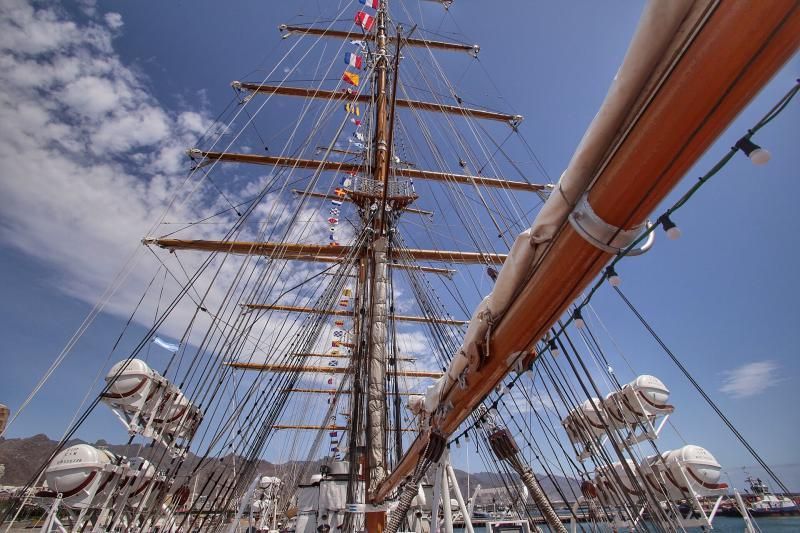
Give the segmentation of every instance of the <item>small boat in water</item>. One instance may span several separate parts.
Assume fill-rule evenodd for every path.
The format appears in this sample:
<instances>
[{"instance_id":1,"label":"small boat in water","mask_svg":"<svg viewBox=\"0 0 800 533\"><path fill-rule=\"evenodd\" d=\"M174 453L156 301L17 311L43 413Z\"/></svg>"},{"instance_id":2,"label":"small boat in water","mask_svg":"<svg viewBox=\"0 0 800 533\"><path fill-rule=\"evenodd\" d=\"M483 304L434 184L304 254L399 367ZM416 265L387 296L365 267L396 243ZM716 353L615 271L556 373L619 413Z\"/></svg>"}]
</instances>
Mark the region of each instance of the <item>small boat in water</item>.
<instances>
[{"instance_id":1,"label":"small boat in water","mask_svg":"<svg viewBox=\"0 0 800 533\"><path fill-rule=\"evenodd\" d=\"M748 477L746 480L750 485L751 492L756 496L756 500L751 503L748 510L753 517L777 516L800 515L800 508L795 501L786 496L773 494L767 485L759 478Z\"/></svg>"}]
</instances>

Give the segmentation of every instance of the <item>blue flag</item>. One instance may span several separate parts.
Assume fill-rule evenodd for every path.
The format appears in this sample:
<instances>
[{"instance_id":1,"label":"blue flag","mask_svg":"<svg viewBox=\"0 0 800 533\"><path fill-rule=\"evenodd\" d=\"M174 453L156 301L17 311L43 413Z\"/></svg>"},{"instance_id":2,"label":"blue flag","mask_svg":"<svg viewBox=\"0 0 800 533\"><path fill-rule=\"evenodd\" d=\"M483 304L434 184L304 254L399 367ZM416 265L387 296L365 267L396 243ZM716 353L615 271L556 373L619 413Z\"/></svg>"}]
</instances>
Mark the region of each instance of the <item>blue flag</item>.
<instances>
[{"instance_id":1,"label":"blue flag","mask_svg":"<svg viewBox=\"0 0 800 533\"><path fill-rule=\"evenodd\" d=\"M175 354L180 348L179 344L170 343L158 337L153 337L153 343Z\"/></svg>"}]
</instances>

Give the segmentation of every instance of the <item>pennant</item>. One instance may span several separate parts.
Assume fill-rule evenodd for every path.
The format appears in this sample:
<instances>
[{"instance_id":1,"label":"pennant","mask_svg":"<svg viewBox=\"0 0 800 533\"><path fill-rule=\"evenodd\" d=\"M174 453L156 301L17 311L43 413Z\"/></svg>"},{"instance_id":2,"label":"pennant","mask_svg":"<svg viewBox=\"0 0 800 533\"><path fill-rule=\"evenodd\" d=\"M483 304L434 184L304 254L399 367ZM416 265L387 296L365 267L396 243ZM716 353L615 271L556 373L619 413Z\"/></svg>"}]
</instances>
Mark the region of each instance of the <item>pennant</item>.
<instances>
[{"instance_id":1,"label":"pennant","mask_svg":"<svg viewBox=\"0 0 800 533\"><path fill-rule=\"evenodd\" d=\"M179 344L170 343L158 337L153 337L152 342L158 346L163 348L175 354L180 348Z\"/></svg>"},{"instance_id":2,"label":"pennant","mask_svg":"<svg viewBox=\"0 0 800 533\"><path fill-rule=\"evenodd\" d=\"M327 381L327 384L333 384L333 378L329 378Z\"/></svg>"},{"instance_id":3,"label":"pennant","mask_svg":"<svg viewBox=\"0 0 800 533\"><path fill-rule=\"evenodd\" d=\"M355 131L352 136L358 140L360 141L364 141L365 139L365 137L363 133L359 131Z\"/></svg>"},{"instance_id":4,"label":"pennant","mask_svg":"<svg viewBox=\"0 0 800 533\"><path fill-rule=\"evenodd\" d=\"M338 435L337 431L333 431L329 433L329 436L332 437L337 437Z\"/></svg>"},{"instance_id":5,"label":"pennant","mask_svg":"<svg viewBox=\"0 0 800 533\"><path fill-rule=\"evenodd\" d=\"M330 444L333 445L338 445L339 441L336 439L331 439Z\"/></svg>"},{"instance_id":6,"label":"pennant","mask_svg":"<svg viewBox=\"0 0 800 533\"><path fill-rule=\"evenodd\" d=\"M346 171L346 173L348 176L355 177L357 175L357 171Z\"/></svg>"},{"instance_id":7,"label":"pennant","mask_svg":"<svg viewBox=\"0 0 800 533\"><path fill-rule=\"evenodd\" d=\"M338 361L332 360L328 362L328 366L331 367L337 367L338 365Z\"/></svg>"},{"instance_id":8,"label":"pennant","mask_svg":"<svg viewBox=\"0 0 800 533\"><path fill-rule=\"evenodd\" d=\"M366 48L367 43L363 40L357 39L359 40L350 40L350 44L358 46L363 49Z\"/></svg>"},{"instance_id":9,"label":"pennant","mask_svg":"<svg viewBox=\"0 0 800 533\"><path fill-rule=\"evenodd\" d=\"M331 200L331 202L333 205L340 206L344 203L343 202L339 200Z\"/></svg>"},{"instance_id":10,"label":"pennant","mask_svg":"<svg viewBox=\"0 0 800 533\"><path fill-rule=\"evenodd\" d=\"M333 233L334 231L335 233L336 227L336 226L331 225L333 226L329 226L329 231Z\"/></svg>"},{"instance_id":11,"label":"pennant","mask_svg":"<svg viewBox=\"0 0 800 533\"><path fill-rule=\"evenodd\" d=\"M353 114L357 116L360 116L360 108L357 104L351 103L345 103L345 111L349 114Z\"/></svg>"},{"instance_id":12,"label":"pennant","mask_svg":"<svg viewBox=\"0 0 800 533\"><path fill-rule=\"evenodd\" d=\"M327 220L329 224L338 224L339 221L338 218L334 217L329 217Z\"/></svg>"},{"instance_id":13,"label":"pennant","mask_svg":"<svg viewBox=\"0 0 800 533\"><path fill-rule=\"evenodd\" d=\"M330 234L329 236L329 240L334 241L335 241L335 236L334 234Z\"/></svg>"},{"instance_id":14,"label":"pennant","mask_svg":"<svg viewBox=\"0 0 800 533\"><path fill-rule=\"evenodd\" d=\"M359 0L359 2L367 7L370 7L374 9L378 9L380 1L378 0Z\"/></svg>"},{"instance_id":15,"label":"pennant","mask_svg":"<svg viewBox=\"0 0 800 533\"><path fill-rule=\"evenodd\" d=\"M346 288L342 290L342 295L347 297L351 296L352 292L350 288Z\"/></svg>"},{"instance_id":16,"label":"pennant","mask_svg":"<svg viewBox=\"0 0 800 533\"><path fill-rule=\"evenodd\" d=\"M340 212L339 208L334 207L329 210L329 212L331 216L338 217L340 213Z\"/></svg>"},{"instance_id":17,"label":"pennant","mask_svg":"<svg viewBox=\"0 0 800 533\"><path fill-rule=\"evenodd\" d=\"M348 139L348 140L351 144L357 148L362 149L366 148L364 147L366 146L362 143L357 141L353 141L352 139Z\"/></svg>"},{"instance_id":18,"label":"pennant","mask_svg":"<svg viewBox=\"0 0 800 533\"><path fill-rule=\"evenodd\" d=\"M354 22L361 27L364 31L369 32L372 28L374 24L374 17L363 11L359 11L354 18Z\"/></svg>"},{"instance_id":19,"label":"pennant","mask_svg":"<svg viewBox=\"0 0 800 533\"><path fill-rule=\"evenodd\" d=\"M346 65L356 68L361 69L363 68L363 59L360 55L350 52L346 52L344 57L344 61Z\"/></svg>"},{"instance_id":20,"label":"pennant","mask_svg":"<svg viewBox=\"0 0 800 533\"><path fill-rule=\"evenodd\" d=\"M342 330L337 330L333 332L333 336L336 337L342 337L344 333Z\"/></svg>"},{"instance_id":21,"label":"pennant","mask_svg":"<svg viewBox=\"0 0 800 533\"><path fill-rule=\"evenodd\" d=\"M352 179L348 178L345 178L342 183L343 187L348 188L352 185Z\"/></svg>"},{"instance_id":22,"label":"pennant","mask_svg":"<svg viewBox=\"0 0 800 533\"><path fill-rule=\"evenodd\" d=\"M348 307L349 305L349 300L345 298L344 298L340 300L339 304L343 307Z\"/></svg>"},{"instance_id":23,"label":"pennant","mask_svg":"<svg viewBox=\"0 0 800 533\"><path fill-rule=\"evenodd\" d=\"M351 121L355 126L360 127L362 124L361 120L353 118L350 118Z\"/></svg>"},{"instance_id":24,"label":"pennant","mask_svg":"<svg viewBox=\"0 0 800 533\"><path fill-rule=\"evenodd\" d=\"M345 321L343 320L337 320L333 322L335 325L340 327L344 327L345 323Z\"/></svg>"},{"instance_id":25,"label":"pennant","mask_svg":"<svg viewBox=\"0 0 800 533\"><path fill-rule=\"evenodd\" d=\"M330 241L329 246L335 247L339 246L339 243L337 242L331 242Z\"/></svg>"},{"instance_id":26,"label":"pennant","mask_svg":"<svg viewBox=\"0 0 800 533\"><path fill-rule=\"evenodd\" d=\"M335 347L340 347L341 345L341 341L337 341L336 340L332 341L332 346Z\"/></svg>"},{"instance_id":27,"label":"pennant","mask_svg":"<svg viewBox=\"0 0 800 533\"><path fill-rule=\"evenodd\" d=\"M347 191L344 189L340 188L336 188L334 191L335 194L340 197L344 197L347 195Z\"/></svg>"},{"instance_id":28,"label":"pennant","mask_svg":"<svg viewBox=\"0 0 800 533\"><path fill-rule=\"evenodd\" d=\"M358 86L359 84L360 78L358 74L352 73L346 70L342 75L342 80L347 83L354 86Z\"/></svg>"}]
</instances>

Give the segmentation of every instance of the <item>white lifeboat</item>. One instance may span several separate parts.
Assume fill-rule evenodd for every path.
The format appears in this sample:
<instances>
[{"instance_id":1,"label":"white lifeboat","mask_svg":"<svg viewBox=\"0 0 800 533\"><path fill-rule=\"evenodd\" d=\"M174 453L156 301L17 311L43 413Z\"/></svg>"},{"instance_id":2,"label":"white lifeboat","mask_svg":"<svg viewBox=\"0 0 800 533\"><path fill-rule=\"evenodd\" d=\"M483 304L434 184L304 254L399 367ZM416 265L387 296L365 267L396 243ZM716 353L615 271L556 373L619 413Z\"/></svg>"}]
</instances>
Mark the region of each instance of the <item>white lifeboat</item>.
<instances>
[{"instance_id":1,"label":"white lifeboat","mask_svg":"<svg viewBox=\"0 0 800 533\"><path fill-rule=\"evenodd\" d=\"M637 466L632 460L627 459L627 468L620 462L616 462L608 466L599 467L596 472L594 478L594 484L597 489L598 495L603 503L607 505L623 505L629 499L636 501L640 499L641 490L640 485L640 477L637 470Z\"/></svg>"},{"instance_id":2,"label":"white lifeboat","mask_svg":"<svg viewBox=\"0 0 800 533\"><path fill-rule=\"evenodd\" d=\"M99 449L87 444L79 444L65 449L56 455L45 471L45 477L48 491L42 495L53 496L61 494L65 505L72 508L85 509L101 504L110 488L110 482L113 474L107 467L116 461L117 457L109 451Z\"/></svg>"},{"instance_id":3,"label":"white lifeboat","mask_svg":"<svg viewBox=\"0 0 800 533\"><path fill-rule=\"evenodd\" d=\"M601 399L593 398L583 402L580 406L573 410L566 416L562 422L570 440L575 443L585 443L590 442L594 437L598 437L605 434L605 426L604 421L606 417L603 412Z\"/></svg>"},{"instance_id":4,"label":"white lifeboat","mask_svg":"<svg viewBox=\"0 0 800 533\"><path fill-rule=\"evenodd\" d=\"M137 412L142 410L147 402L154 394L159 384L163 385L166 380L157 372L149 367L145 362L139 359L122 360L112 366L105 378L109 390L102 394L102 401L112 406L127 412Z\"/></svg>"},{"instance_id":5,"label":"white lifeboat","mask_svg":"<svg viewBox=\"0 0 800 533\"><path fill-rule=\"evenodd\" d=\"M202 419L199 409L195 406L174 386L170 386L170 390L165 394L159 412L153 420L153 425L159 432L168 436L170 441L182 438L189 439L193 436Z\"/></svg>"},{"instance_id":6,"label":"white lifeboat","mask_svg":"<svg viewBox=\"0 0 800 533\"><path fill-rule=\"evenodd\" d=\"M156 468L152 463L145 459L137 457L129 460L129 469L128 473L129 479L133 478L131 482L132 484L129 490L127 500L127 504L133 507L138 507L145 499L149 500L153 499L147 495L153 495L154 487L150 486L155 482Z\"/></svg>"},{"instance_id":7,"label":"white lifeboat","mask_svg":"<svg viewBox=\"0 0 800 533\"><path fill-rule=\"evenodd\" d=\"M643 375L623 386L620 390L610 393L603 401L603 407L608 415L609 423L618 428L633 425L642 424L659 416L670 414L674 411L674 407L666 403L670 393L668 388L658 378L648 375Z\"/></svg>"},{"instance_id":8,"label":"white lifeboat","mask_svg":"<svg viewBox=\"0 0 800 533\"><path fill-rule=\"evenodd\" d=\"M721 475L721 466L709 451L699 446L693 445L687 445L679 449L663 452L660 456L656 455L645 458L642 462L642 468L645 473L645 477L653 490L662 493L661 482L666 487L668 499L675 501L689 497L692 493L697 496L714 496L726 493L729 485L719 482Z\"/></svg>"}]
</instances>

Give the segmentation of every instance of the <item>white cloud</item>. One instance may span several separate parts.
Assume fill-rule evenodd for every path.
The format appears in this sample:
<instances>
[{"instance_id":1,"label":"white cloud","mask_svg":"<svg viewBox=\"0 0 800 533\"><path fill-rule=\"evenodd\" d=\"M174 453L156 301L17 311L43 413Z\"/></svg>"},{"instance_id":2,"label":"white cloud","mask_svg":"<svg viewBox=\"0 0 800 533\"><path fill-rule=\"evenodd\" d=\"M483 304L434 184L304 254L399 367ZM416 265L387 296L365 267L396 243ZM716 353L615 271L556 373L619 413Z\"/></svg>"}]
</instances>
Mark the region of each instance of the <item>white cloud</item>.
<instances>
[{"instance_id":1,"label":"white cloud","mask_svg":"<svg viewBox=\"0 0 800 533\"><path fill-rule=\"evenodd\" d=\"M146 87L146 80L122 63L113 50L110 28L91 21L81 26L66 18L59 8L48 4L35 8L23 0L6 0L0 4L0 127L0 239L53 267L59 278L53 283L68 294L93 304L119 269L181 185L187 165L183 150L212 121L200 114L191 112L179 114L163 109ZM146 268L133 273L128 290L112 303L109 311L127 315L153 269ZM178 207L172 215L183 220L194 220L203 207ZM115 17L105 22L114 25Z\"/></svg>"},{"instance_id":2,"label":"white cloud","mask_svg":"<svg viewBox=\"0 0 800 533\"><path fill-rule=\"evenodd\" d=\"M121 14L114 12L110 12L105 14L104 18L106 23L111 29L115 30L121 28L124 24Z\"/></svg>"},{"instance_id":3,"label":"white cloud","mask_svg":"<svg viewBox=\"0 0 800 533\"><path fill-rule=\"evenodd\" d=\"M203 173L199 173L184 187L188 162L184 151L214 123L205 113L192 111L179 112L162 107L139 72L125 65L114 51L112 29L93 20L78 25L53 4L30 4L23 0L3 0L0 9L0 141L0 241L31 256L52 269L51 283L55 289L94 305L135 248L143 249L140 242L173 199L177 199L166 220L176 225L159 227L157 235L181 228L176 221L195 221L227 209L231 205L208 182L194 190ZM258 302L300 283L323 266L291 263L285 270L277 263L267 270L254 257L230 257L213 261L188 294L196 299L214 281L204 306L214 312L224 300L227 287L236 286L226 316L237 317L239 301L248 299L238 268L249 264L254 278L266 275ZM237 239L279 239L285 234L299 242L325 243L329 232L314 202L301 206L298 198L269 195L256 207ZM128 317L158 265L150 254L141 252L141 261L104 310ZM232 210L214 218L213 224L194 226L177 237L204 239L218 238L241 219ZM198 253L159 254L182 284L207 256ZM194 304L186 297L158 333L178 340L191 320ZM237 192L229 194L234 204L254 196L275 177L237 179ZM278 332L281 321L265 320L252 330L254 336L265 335L262 344L279 345L293 329ZM317 299L314 290L303 288L284 297L304 305ZM170 277L161 302L167 302L176 295L180 287ZM337 230L337 238L344 244L352 238L352 229L343 222ZM150 310L136 318L149 327L154 316ZM142 309L154 309L158 291L153 291L152 299L145 300ZM208 327L207 315L192 330L199 335ZM237 170L220 167L219 171L238 178ZM294 214L302 223L289 225Z\"/></svg>"},{"instance_id":4,"label":"white cloud","mask_svg":"<svg viewBox=\"0 0 800 533\"><path fill-rule=\"evenodd\" d=\"M723 384L720 391L736 399L751 397L759 394L781 381L777 374L779 366L776 362L770 360L747 363L735 369L723 372Z\"/></svg>"}]
</instances>

